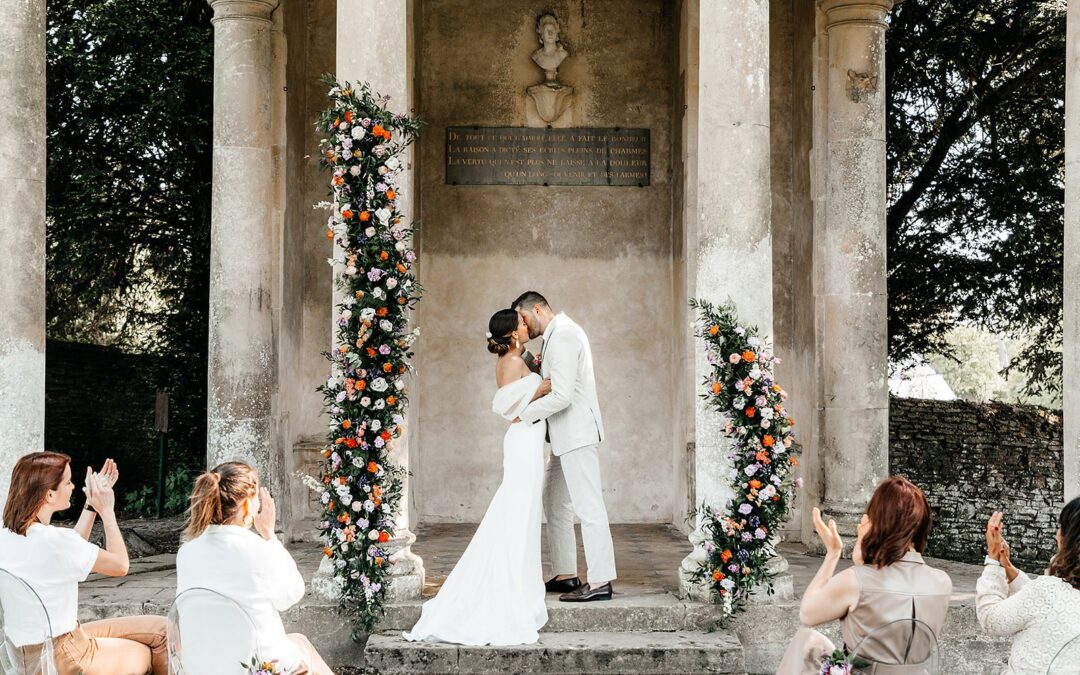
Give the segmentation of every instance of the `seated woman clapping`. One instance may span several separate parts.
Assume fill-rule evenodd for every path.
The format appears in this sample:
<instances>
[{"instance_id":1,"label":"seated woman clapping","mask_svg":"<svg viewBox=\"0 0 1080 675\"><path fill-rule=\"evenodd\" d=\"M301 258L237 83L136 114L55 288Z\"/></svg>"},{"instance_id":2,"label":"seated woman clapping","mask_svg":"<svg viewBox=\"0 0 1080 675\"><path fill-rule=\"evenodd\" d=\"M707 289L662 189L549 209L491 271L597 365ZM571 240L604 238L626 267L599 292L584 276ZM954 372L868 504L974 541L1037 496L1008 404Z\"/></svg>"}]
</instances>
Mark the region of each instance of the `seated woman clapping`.
<instances>
[{"instance_id":1,"label":"seated woman clapping","mask_svg":"<svg viewBox=\"0 0 1080 675\"><path fill-rule=\"evenodd\" d=\"M46 608L53 636L58 675L166 675L167 669L164 616L137 616L102 620L80 625L78 621L78 584L93 572L116 577L126 576L129 565L128 553L115 517L113 487L119 474L114 461L108 460L99 475L88 469L85 486L87 505L73 529L50 525L53 515L70 507L74 488L69 456L60 453L38 452L21 457L14 467L0 531L0 567L25 581L37 594ZM35 616L5 616L8 638L21 647L39 642L49 626L33 625L41 620ZM96 516L102 519L106 545L105 550L87 541Z\"/></svg>"},{"instance_id":2,"label":"seated woman clapping","mask_svg":"<svg viewBox=\"0 0 1080 675\"><path fill-rule=\"evenodd\" d=\"M258 474L254 468L242 462L226 462L199 476L192 492L186 539L177 554L177 594L192 588L206 588L226 596L243 608L252 619L256 632L257 656L262 661L277 660L282 669L293 674L332 675L331 671L304 635L286 634L279 613L296 604L305 594L305 584L292 557L275 534L276 514L274 502L265 488L260 488Z\"/></svg>"},{"instance_id":3,"label":"seated woman clapping","mask_svg":"<svg viewBox=\"0 0 1080 675\"><path fill-rule=\"evenodd\" d=\"M903 477L894 476L884 480L876 489L859 526L852 554L853 567L834 574L844 546L834 521L824 522L818 508L813 510L814 526L826 549L826 555L818 572L805 591L800 608L800 620L806 625L815 626L839 619L846 649L852 650L871 632L896 620L918 618L938 636L946 615L952 592L952 582L948 575L925 564L922 558L932 524L930 509L925 496L919 488ZM786 649L777 675L819 675L823 656L836 650L834 644L822 634L809 628L802 628ZM861 657L871 661L890 662L891 654L860 653Z\"/></svg>"},{"instance_id":4,"label":"seated woman clapping","mask_svg":"<svg viewBox=\"0 0 1080 675\"><path fill-rule=\"evenodd\" d=\"M1080 636L1080 496L1070 501L1061 512L1056 537L1058 549L1045 575L1031 579L1011 563L1009 547L1002 537L1002 513L996 513L988 520L986 535L988 552L983 572L977 583L976 607L979 621L983 629L992 635L1014 636L1007 675L1044 675L1048 673L1080 673L1080 648L1073 647L1061 653L1052 671L1047 671L1051 663L1066 644Z\"/></svg>"}]
</instances>

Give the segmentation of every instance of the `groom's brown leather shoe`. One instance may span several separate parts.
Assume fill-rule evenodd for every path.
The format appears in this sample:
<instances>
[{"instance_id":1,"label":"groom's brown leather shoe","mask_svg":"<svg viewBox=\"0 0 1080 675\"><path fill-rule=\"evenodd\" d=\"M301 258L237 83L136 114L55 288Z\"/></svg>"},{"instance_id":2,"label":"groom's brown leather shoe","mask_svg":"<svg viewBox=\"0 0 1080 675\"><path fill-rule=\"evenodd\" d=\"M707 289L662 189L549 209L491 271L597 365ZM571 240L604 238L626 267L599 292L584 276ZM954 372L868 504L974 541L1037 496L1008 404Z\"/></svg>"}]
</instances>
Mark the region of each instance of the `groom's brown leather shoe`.
<instances>
[{"instance_id":1,"label":"groom's brown leather shoe","mask_svg":"<svg viewBox=\"0 0 1080 675\"><path fill-rule=\"evenodd\" d=\"M566 593L574 591L583 585L580 578L575 576L573 578L561 580L555 577L545 583L545 591L548 593Z\"/></svg>"},{"instance_id":2,"label":"groom's brown leather shoe","mask_svg":"<svg viewBox=\"0 0 1080 675\"><path fill-rule=\"evenodd\" d=\"M585 602L612 599L613 590L610 582L605 584L594 589L587 583L583 584L574 591L561 595L559 599L563 602Z\"/></svg>"}]
</instances>

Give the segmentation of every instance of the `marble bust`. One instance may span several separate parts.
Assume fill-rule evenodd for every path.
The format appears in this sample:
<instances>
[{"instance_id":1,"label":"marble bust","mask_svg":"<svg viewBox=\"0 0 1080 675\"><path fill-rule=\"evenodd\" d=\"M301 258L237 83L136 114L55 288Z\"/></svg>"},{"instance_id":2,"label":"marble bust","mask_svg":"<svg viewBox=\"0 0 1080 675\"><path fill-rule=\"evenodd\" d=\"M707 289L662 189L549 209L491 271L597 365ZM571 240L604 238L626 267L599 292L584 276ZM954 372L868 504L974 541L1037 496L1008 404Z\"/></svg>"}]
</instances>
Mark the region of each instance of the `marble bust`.
<instances>
[{"instance_id":1,"label":"marble bust","mask_svg":"<svg viewBox=\"0 0 1080 675\"><path fill-rule=\"evenodd\" d=\"M534 122L551 126L557 122L569 123L570 111L573 104L573 88L558 81L558 68L569 55L568 50L561 44L560 37L561 28L555 14L545 13L538 18L536 29L540 45L531 55L533 62L544 71L544 82L528 87L527 94L539 119Z\"/></svg>"}]
</instances>

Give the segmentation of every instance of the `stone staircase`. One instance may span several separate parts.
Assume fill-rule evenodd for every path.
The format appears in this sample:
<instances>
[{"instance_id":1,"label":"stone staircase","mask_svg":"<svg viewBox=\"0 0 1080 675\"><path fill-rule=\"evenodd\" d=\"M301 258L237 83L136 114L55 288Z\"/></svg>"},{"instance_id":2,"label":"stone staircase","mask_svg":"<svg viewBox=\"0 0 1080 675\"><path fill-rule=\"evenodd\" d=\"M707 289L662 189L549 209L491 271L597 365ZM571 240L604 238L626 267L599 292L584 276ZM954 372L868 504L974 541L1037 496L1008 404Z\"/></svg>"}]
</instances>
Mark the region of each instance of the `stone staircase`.
<instances>
[{"instance_id":1,"label":"stone staircase","mask_svg":"<svg viewBox=\"0 0 1080 675\"><path fill-rule=\"evenodd\" d=\"M369 637L365 651L365 664L369 672L384 675L411 673L456 673L500 674L534 672L567 674L604 673L714 673L724 675L746 675L743 648L732 631L712 631L718 615L716 606L684 601L669 593L616 595L612 601L577 604L559 603L556 595L548 595L549 621L536 645L505 647L476 647L406 642L400 635L419 619L420 601L398 603L390 608L377 633Z\"/></svg>"}]
</instances>

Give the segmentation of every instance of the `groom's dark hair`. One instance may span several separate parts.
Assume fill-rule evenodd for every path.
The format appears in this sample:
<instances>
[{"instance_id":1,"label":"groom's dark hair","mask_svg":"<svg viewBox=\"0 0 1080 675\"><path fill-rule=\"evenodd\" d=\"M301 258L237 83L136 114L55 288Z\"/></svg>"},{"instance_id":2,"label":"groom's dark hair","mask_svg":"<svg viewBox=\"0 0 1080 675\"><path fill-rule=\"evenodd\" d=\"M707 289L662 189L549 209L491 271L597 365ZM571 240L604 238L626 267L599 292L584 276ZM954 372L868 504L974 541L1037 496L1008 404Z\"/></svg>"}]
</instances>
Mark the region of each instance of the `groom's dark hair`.
<instances>
[{"instance_id":1,"label":"groom's dark hair","mask_svg":"<svg viewBox=\"0 0 1080 675\"><path fill-rule=\"evenodd\" d=\"M534 305L540 305L551 308L544 296L535 291L527 291L518 297L511 306L511 309L517 310L519 308L531 309Z\"/></svg>"}]
</instances>

